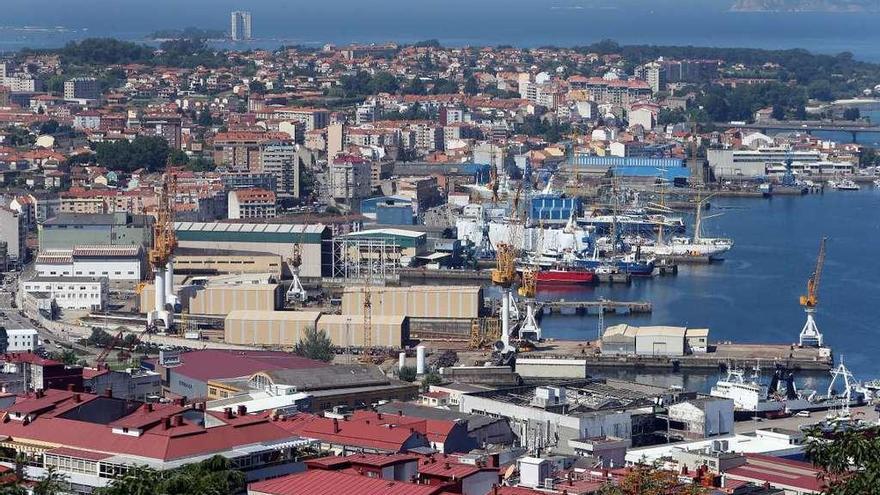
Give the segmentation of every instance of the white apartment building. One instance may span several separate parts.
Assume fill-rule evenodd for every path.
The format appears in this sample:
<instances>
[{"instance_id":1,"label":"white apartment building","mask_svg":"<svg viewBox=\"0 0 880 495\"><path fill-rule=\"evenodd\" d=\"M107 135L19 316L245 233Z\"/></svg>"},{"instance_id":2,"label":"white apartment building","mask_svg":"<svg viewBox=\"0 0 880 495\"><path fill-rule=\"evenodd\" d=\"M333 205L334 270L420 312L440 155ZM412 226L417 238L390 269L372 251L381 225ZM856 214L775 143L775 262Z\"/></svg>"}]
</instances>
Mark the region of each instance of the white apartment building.
<instances>
[{"instance_id":1,"label":"white apartment building","mask_svg":"<svg viewBox=\"0 0 880 495\"><path fill-rule=\"evenodd\" d=\"M34 329L6 329L8 346L7 347L7 352L32 352L36 350L39 344L38 332Z\"/></svg>"}]
</instances>

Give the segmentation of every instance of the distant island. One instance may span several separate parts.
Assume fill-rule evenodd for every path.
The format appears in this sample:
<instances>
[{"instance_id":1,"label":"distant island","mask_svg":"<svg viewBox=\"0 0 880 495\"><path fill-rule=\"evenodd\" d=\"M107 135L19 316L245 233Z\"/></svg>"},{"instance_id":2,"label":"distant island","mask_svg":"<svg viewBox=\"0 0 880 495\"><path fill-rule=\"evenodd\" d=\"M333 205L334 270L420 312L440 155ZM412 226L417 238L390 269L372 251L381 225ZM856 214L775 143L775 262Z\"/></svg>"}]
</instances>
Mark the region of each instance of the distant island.
<instances>
[{"instance_id":1,"label":"distant island","mask_svg":"<svg viewBox=\"0 0 880 495\"><path fill-rule=\"evenodd\" d=\"M147 39L154 40L187 39L223 39L227 38L227 34L224 30L208 29L204 29L193 27L187 27L183 29L167 29L155 31L148 36Z\"/></svg>"},{"instance_id":2,"label":"distant island","mask_svg":"<svg viewBox=\"0 0 880 495\"><path fill-rule=\"evenodd\" d=\"M734 12L880 12L880 3L876 0L735 0L730 10Z\"/></svg>"}]
</instances>

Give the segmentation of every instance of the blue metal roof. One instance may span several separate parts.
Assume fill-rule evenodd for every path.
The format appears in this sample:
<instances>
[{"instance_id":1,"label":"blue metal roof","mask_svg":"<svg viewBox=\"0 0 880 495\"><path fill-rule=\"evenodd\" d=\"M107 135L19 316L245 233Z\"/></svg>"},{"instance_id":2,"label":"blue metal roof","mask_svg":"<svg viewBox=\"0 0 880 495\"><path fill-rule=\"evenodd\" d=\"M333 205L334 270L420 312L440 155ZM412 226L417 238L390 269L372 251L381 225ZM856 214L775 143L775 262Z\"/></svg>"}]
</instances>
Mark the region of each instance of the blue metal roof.
<instances>
[{"instance_id":1,"label":"blue metal roof","mask_svg":"<svg viewBox=\"0 0 880 495\"><path fill-rule=\"evenodd\" d=\"M577 166L594 167L609 167L613 168L622 167L680 168L684 168L684 160L676 158L629 157L605 156L598 156L577 154L574 158L572 164Z\"/></svg>"}]
</instances>

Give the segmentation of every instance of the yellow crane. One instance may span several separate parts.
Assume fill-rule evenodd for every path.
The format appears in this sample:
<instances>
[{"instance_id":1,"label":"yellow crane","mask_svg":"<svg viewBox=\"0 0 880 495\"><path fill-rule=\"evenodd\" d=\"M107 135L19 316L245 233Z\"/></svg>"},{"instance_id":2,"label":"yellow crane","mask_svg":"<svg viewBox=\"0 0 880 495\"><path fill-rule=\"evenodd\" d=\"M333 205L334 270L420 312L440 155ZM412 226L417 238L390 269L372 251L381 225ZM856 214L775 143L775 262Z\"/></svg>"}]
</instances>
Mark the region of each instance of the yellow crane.
<instances>
[{"instance_id":1,"label":"yellow crane","mask_svg":"<svg viewBox=\"0 0 880 495\"><path fill-rule=\"evenodd\" d=\"M806 346L813 347L823 347L823 337L816 324L814 317L818 303L818 291L824 264L826 252L826 245L827 237L823 237L820 242L819 253L817 257L816 266L807 283L807 293L801 296L799 302L804 308L807 318L806 322L799 335L799 345L802 347Z\"/></svg>"},{"instance_id":2,"label":"yellow crane","mask_svg":"<svg viewBox=\"0 0 880 495\"><path fill-rule=\"evenodd\" d=\"M823 237L820 242L819 254L818 254L816 266L807 283L807 294L800 297L800 304L806 308L815 308L818 304L818 290L824 265L826 250L826 245L827 237Z\"/></svg>"}]
</instances>

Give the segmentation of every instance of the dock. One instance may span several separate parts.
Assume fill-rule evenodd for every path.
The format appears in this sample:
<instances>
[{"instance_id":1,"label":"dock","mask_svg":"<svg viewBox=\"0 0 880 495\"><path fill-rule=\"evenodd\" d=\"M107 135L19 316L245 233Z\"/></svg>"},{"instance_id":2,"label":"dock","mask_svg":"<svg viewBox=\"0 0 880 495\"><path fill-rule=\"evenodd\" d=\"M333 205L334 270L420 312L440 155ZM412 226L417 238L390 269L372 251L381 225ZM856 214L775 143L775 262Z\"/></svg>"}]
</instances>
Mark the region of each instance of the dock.
<instances>
[{"instance_id":1,"label":"dock","mask_svg":"<svg viewBox=\"0 0 880 495\"><path fill-rule=\"evenodd\" d=\"M600 354L594 342L551 341L547 347L534 353L535 357L555 357L567 359L577 358L586 360L587 367L655 370L659 372L681 371L686 370L710 372L724 370L730 365L748 369L758 366L769 371L779 364L795 371L829 371L835 363L829 349L821 350L817 348L799 348L790 344L757 344L721 343L712 345L708 352L702 352L681 356L609 355Z\"/></svg>"},{"instance_id":2,"label":"dock","mask_svg":"<svg viewBox=\"0 0 880 495\"><path fill-rule=\"evenodd\" d=\"M560 300L540 303L540 310L545 315L556 313L566 315L580 315L587 314L598 315L600 312L618 314L647 314L652 312L652 305L650 302L636 301L631 302L625 301L611 301L607 300L591 301L570 301Z\"/></svg>"}]
</instances>

